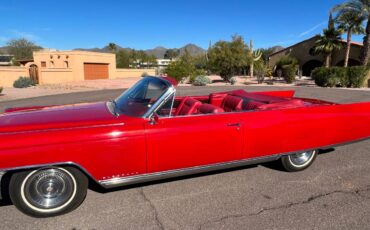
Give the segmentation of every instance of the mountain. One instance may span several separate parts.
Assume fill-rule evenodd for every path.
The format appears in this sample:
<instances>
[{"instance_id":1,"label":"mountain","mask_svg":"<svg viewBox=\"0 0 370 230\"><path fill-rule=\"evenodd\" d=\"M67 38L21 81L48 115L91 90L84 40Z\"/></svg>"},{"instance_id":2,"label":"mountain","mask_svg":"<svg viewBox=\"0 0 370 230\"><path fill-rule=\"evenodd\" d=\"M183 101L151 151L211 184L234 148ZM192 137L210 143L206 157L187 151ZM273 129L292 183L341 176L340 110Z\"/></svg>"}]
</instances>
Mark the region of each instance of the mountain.
<instances>
[{"instance_id":1,"label":"mountain","mask_svg":"<svg viewBox=\"0 0 370 230\"><path fill-rule=\"evenodd\" d=\"M283 46L274 46L270 48L272 53L275 53L280 51L286 48L282 47Z\"/></svg>"},{"instance_id":2,"label":"mountain","mask_svg":"<svg viewBox=\"0 0 370 230\"><path fill-rule=\"evenodd\" d=\"M181 54L185 53L185 50L189 50L187 51L192 55L196 55L203 54L207 51L198 46L193 44L187 44L179 49ZM159 46L152 49L144 50L147 54L156 56L158 58L164 58L164 56L167 50L169 50L169 49L162 46ZM111 51L108 46L106 46L102 48L93 48L89 49L81 48L73 49L76 50L86 51L101 52L107 53L111 52ZM117 50L133 50L130 48L124 48L118 45L117 46Z\"/></svg>"},{"instance_id":3,"label":"mountain","mask_svg":"<svg viewBox=\"0 0 370 230\"><path fill-rule=\"evenodd\" d=\"M186 52L184 51L186 50L192 55L196 55L205 54L206 52L207 51L202 48L196 45L192 44L188 44L184 46L185 47L180 48L180 55L181 55Z\"/></svg>"},{"instance_id":4,"label":"mountain","mask_svg":"<svg viewBox=\"0 0 370 230\"><path fill-rule=\"evenodd\" d=\"M207 51L202 48L194 44L191 43L177 49L180 50L180 55L185 53L185 49L186 50L192 55L198 55L203 54ZM169 50L169 49L162 46L159 46L153 49L144 50L147 54L156 56L158 58L164 58L164 56L167 50ZM72 50L89 51L98 52L109 53L111 52L110 47L106 46L102 48L77 48ZM118 45L115 46L117 46L117 50L124 50L129 51L134 49L129 48L125 48ZM3 46L5 47L0 47L0 53L6 54L7 52L7 47Z\"/></svg>"},{"instance_id":5,"label":"mountain","mask_svg":"<svg viewBox=\"0 0 370 230\"><path fill-rule=\"evenodd\" d=\"M164 58L164 55L168 49L164 47L160 46L157 47L153 49L149 49L144 51L147 53L147 54L156 56L158 58Z\"/></svg>"}]
</instances>

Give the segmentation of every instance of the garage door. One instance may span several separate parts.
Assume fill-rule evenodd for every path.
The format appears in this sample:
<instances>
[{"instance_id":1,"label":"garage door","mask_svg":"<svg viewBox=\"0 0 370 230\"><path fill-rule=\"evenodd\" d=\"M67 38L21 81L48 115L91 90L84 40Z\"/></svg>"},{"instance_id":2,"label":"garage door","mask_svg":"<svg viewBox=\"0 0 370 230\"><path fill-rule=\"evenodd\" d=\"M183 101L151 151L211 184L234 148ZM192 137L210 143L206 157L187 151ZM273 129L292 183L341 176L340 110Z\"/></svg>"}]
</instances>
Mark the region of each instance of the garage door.
<instances>
[{"instance_id":1,"label":"garage door","mask_svg":"<svg viewBox=\"0 0 370 230\"><path fill-rule=\"evenodd\" d=\"M108 65L109 64L99 63L84 63L84 79L87 80L103 79L107 79L109 78Z\"/></svg>"}]
</instances>

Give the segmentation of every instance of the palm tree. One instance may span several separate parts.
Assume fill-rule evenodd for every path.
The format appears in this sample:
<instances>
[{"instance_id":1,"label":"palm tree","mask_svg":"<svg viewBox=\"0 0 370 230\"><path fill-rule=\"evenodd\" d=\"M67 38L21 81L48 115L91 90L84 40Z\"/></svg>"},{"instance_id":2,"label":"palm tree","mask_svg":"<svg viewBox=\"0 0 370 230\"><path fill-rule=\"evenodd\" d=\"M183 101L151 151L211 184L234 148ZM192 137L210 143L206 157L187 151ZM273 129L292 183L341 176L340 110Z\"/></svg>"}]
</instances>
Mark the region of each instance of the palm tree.
<instances>
[{"instance_id":1,"label":"palm tree","mask_svg":"<svg viewBox=\"0 0 370 230\"><path fill-rule=\"evenodd\" d=\"M350 53L351 40L352 34L362 34L366 31L365 30L362 24L366 18L353 13L354 12L349 12L345 11L340 13L342 14L338 14L336 18L336 22L338 25L338 30L342 32L343 33L347 32L347 41L344 65L344 67L347 67Z\"/></svg>"},{"instance_id":2,"label":"palm tree","mask_svg":"<svg viewBox=\"0 0 370 230\"><path fill-rule=\"evenodd\" d=\"M341 41L341 32L337 30L334 28L327 28L329 29L324 29L323 34L316 42L315 45L315 52L319 54L323 54L325 57L325 65L326 67L330 67L332 53L337 50L340 50L342 46Z\"/></svg>"},{"instance_id":3,"label":"palm tree","mask_svg":"<svg viewBox=\"0 0 370 230\"><path fill-rule=\"evenodd\" d=\"M108 46L109 50L113 52L116 52L117 50L117 45L114 43L109 43Z\"/></svg>"},{"instance_id":4,"label":"palm tree","mask_svg":"<svg viewBox=\"0 0 370 230\"><path fill-rule=\"evenodd\" d=\"M339 15L346 13L344 12L349 12L354 14L358 16L357 17L361 18L365 18L367 21L366 30L365 28L364 46L362 51L361 60L361 61L363 65L367 65L369 60L370 54L370 0L350 0L350 1L334 6L332 10L339 13Z\"/></svg>"}]
</instances>

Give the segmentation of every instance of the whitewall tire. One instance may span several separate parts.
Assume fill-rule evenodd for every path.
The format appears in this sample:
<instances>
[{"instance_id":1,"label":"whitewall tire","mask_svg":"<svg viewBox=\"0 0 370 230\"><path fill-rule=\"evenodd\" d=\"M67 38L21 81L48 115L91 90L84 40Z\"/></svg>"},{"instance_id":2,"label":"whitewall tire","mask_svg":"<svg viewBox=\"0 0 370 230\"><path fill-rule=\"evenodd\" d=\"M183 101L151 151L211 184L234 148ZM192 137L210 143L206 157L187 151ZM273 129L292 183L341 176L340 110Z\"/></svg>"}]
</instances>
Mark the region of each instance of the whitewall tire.
<instances>
[{"instance_id":1,"label":"whitewall tire","mask_svg":"<svg viewBox=\"0 0 370 230\"><path fill-rule=\"evenodd\" d=\"M29 171L18 172L12 175L9 185L9 191L10 197L13 203L19 210L28 215L35 217L49 217L64 214L73 210L79 206L83 201L87 192L88 180L85 175L75 168L71 167L67 167L63 168L59 167L53 167L51 168L45 168Z\"/></svg>"},{"instance_id":2,"label":"whitewall tire","mask_svg":"<svg viewBox=\"0 0 370 230\"><path fill-rule=\"evenodd\" d=\"M314 161L317 155L318 150L312 150L310 151L302 152L288 155L281 158L281 162L283 166L286 170L291 172L300 171L305 169L309 167Z\"/></svg>"}]
</instances>

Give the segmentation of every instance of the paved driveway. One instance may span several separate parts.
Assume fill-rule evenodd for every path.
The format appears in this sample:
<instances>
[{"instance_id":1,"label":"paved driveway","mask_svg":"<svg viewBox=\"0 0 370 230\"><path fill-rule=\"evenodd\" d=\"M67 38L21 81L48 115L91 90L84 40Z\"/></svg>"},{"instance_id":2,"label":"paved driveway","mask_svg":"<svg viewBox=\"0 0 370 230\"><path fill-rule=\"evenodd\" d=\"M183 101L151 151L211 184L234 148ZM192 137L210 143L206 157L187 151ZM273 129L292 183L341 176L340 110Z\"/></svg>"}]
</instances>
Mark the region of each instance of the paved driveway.
<instances>
[{"instance_id":1,"label":"paved driveway","mask_svg":"<svg viewBox=\"0 0 370 230\"><path fill-rule=\"evenodd\" d=\"M73 212L63 216L45 219L35 219L24 215L16 210L14 206L0 205L0 229L273 229L370 229L370 140L341 147L332 151L320 154L313 165L303 172L289 173L279 170L275 165L267 164L185 178L120 189L103 193L89 190L86 200L80 208ZM0 103L0 111L7 107L18 106L62 104L110 99L119 95L121 90L78 93L65 95L51 96ZM370 101L370 91L311 88L297 88L297 96L318 98L340 102ZM232 87L215 87L209 88L185 87L179 89L180 94L204 94L214 91L228 90ZM262 90L266 89L261 87L243 87L250 90ZM268 87L268 89L284 89Z\"/></svg>"}]
</instances>

